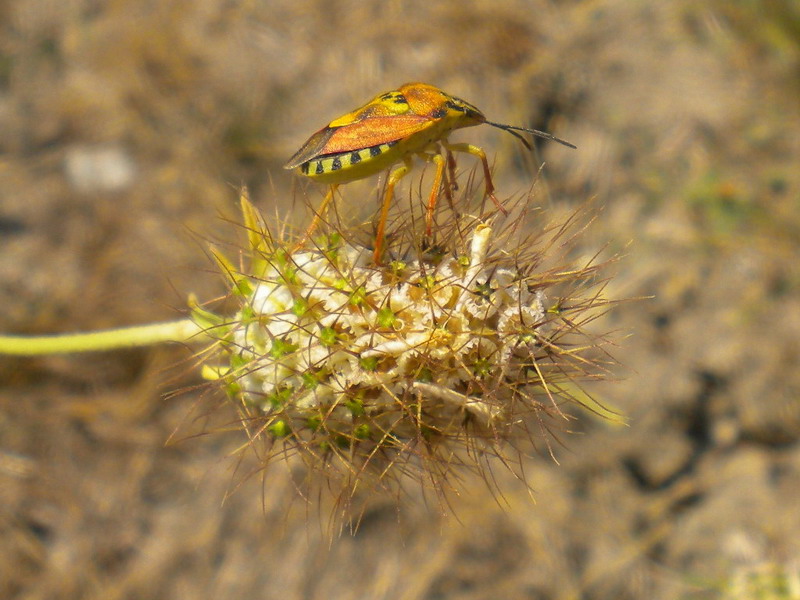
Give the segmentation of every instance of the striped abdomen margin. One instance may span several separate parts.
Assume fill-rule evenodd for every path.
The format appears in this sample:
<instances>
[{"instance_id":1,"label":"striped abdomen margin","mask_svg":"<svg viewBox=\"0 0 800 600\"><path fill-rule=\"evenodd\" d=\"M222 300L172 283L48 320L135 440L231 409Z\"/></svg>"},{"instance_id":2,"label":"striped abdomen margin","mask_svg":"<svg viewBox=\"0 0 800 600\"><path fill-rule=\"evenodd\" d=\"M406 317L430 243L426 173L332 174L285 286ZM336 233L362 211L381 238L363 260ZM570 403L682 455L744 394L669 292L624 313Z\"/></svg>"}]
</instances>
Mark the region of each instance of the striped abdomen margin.
<instances>
[{"instance_id":1,"label":"striped abdomen margin","mask_svg":"<svg viewBox=\"0 0 800 600\"><path fill-rule=\"evenodd\" d=\"M386 152L399 142L397 140L354 151L325 155L315 158L304 163L300 167L303 174L320 175L336 171L375 157Z\"/></svg>"}]
</instances>

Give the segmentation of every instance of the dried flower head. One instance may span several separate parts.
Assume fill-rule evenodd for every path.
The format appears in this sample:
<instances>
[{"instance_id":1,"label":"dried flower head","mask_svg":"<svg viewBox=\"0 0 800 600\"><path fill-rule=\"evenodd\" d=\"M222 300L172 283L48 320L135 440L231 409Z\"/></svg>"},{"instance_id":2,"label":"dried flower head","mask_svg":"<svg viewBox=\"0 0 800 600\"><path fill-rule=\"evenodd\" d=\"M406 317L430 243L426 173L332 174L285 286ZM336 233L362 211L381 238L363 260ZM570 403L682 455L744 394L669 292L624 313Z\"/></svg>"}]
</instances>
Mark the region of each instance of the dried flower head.
<instances>
[{"instance_id":1,"label":"dried flower head","mask_svg":"<svg viewBox=\"0 0 800 600\"><path fill-rule=\"evenodd\" d=\"M238 270L216 250L215 255L229 278L240 308L234 317L223 323L197 308L196 318L218 333L216 367L206 367L207 376L220 382L239 408L251 441L265 441L274 452L296 452L312 465L325 466L326 474L343 473L351 484L371 474L382 480L411 471L441 483L450 478L454 465L479 465L480 457L533 441L547 432L549 417L566 418L559 405L578 398L576 381L603 371L592 359L597 343L580 330L583 321L595 317L605 302L589 289L598 285L594 265L568 270L541 267L545 249L529 238L513 244L514 232L508 228L498 234L489 221L463 218L451 223L449 239L439 251L421 251L412 243L402 250L397 243L389 248L401 258L375 266L370 249L349 240L346 233L332 228L304 248L293 250L291 243L275 239L250 203L242 201L249 243L247 266Z\"/></svg>"}]
</instances>

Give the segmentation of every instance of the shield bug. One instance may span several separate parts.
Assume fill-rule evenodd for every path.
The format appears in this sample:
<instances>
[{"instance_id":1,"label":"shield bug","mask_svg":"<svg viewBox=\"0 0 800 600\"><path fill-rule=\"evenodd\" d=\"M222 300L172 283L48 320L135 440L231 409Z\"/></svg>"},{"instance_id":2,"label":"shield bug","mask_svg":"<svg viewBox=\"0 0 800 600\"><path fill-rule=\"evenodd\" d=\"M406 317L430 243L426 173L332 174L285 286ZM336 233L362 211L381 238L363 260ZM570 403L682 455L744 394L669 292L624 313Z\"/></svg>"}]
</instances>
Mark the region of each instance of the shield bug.
<instances>
[{"instance_id":1,"label":"shield bug","mask_svg":"<svg viewBox=\"0 0 800 600\"><path fill-rule=\"evenodd\" d=\"M331 122L312 136L285 165L285 169L297 169L302 175L331 186L306 234L310 236L319 224L339 185L373 175L403 162L389 173L376 231L374 261L380 263L383 250L386 223L396 183L412 169L412 159L415 155L436 165L436 169L426 211L426 235L431 236L435 205L447 164L453 170L452 152L468 153L480 158L484 173L486 194L501 211L505 212L496 198L486 155L482 148L466 143L450 143L447 138L452 130L484 124L506 130L519 139L530 150L530 144L519 132L525 132L574 148L573 144L541 131L488 121L482 112L474 106L431 85L422 83L408 83L395 90L378 95L363 106Z\"/></svg>"}]
</instances>

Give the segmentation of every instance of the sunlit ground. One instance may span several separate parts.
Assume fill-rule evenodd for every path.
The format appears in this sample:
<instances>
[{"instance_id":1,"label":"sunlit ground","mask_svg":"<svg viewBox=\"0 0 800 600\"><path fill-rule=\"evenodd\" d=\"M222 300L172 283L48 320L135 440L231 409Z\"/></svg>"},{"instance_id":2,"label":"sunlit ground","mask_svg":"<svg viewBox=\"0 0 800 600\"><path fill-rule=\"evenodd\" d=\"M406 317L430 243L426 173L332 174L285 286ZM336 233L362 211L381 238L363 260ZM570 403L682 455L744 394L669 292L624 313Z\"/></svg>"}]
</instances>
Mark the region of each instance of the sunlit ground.
<instances>
[{"instance_id":1,"label":"sunlit ground","mask_svg":"<svg viewBox=\"0 0 800 600\"><path fill-rule=\"evenodd\" d=\"M177 318L190 292L207 301L225 293L204 240L236 240L237 190L244 184L264 214L302 229L325 190L281 168L310 134L378 93L415 80L430 82L480 107L492 120L544 129L577 144L578 151L538 142L533 156L508 134L485 126L452 135L487 149L501 199L526 193L544 160L535 193L549 222L593 200L598 217L581 239L585 256L625 254L609 271L608 298L650 298L621 304L593 326L613 333L620 367L594 394L630 421L623 427L577 410L554 446L524 460L527 486L499 467L493 487L467 477L447 502L411 487L405 495L371 498L355 534L331 532L331 501L299 498L287 467L277 462L263 478L251 453L233 456L246 439L230 425L235 415L191 387L201 382L187 347L0 362L0 597L9 598L551 599L800 598L800 344L800 9L795 1L628 2L621 0L552 3L541 0L453 2L178 1L134 0L82 1L11 0L0 9L0 330L19 334L85 330ZM353 222L373 223L382 179L342 186L338 211ZM420 168L398 186L405 203L420 191ZM472 157L459 158L461 182L472 174ZM179 387L189 391L169 400L161 395Z\"/></svg>"}]
</instances>

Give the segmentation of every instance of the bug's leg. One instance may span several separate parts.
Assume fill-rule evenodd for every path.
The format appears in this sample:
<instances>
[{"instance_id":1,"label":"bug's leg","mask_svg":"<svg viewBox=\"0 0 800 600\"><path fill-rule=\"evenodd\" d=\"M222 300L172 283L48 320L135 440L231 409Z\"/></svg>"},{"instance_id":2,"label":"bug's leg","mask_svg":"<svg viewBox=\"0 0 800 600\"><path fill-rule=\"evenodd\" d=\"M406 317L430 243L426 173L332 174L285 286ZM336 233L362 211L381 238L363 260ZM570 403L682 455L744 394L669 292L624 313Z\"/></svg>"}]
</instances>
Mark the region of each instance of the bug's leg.
<instances>
[{"instance_id":1,"label":"bug's leg","mask_svg":"<svg viewBox=\"0 0 800 600\"><path fill-rule=\"evenodd\" d=\"M454 156L450 150L446 149L447 169L445 172L444 185L445 196L451 211L457 215L453 198L453 192L458 190L458 186L455 175L456 164Z\"/></svg>"},{"instance_id":2,"label":"bug's leg","mask_svg":"<svg viewBox=\"0 0 800 600\"><path fill-rule=\"evenodd\" d=\"M436 164L436 172L434 178L434 182L428 200L426 214L426 238L431 238L432 234L434 213L436 204L443 179L447 162L445 158L442 154L438 153L420 153L421 157ZM452 198L446 184L445 186L446 194L452 206Z\"/></svg>"},{"instance_id":3,"label":"bug's leg","mask_svg":"<svg viewBox=\"0 0 800 600\"><path fill-rule=\"evenodd\" d=\"M334 199L335 193L340 184L332 184L330 188L315 214L310 225L306 230L303 236L294 247L292 251L293 253L305 245L321 224L326 215L328 207L332 200Z\"/></svg>"},{"instance_id":4,"label":"bug's leg","mask_svg":"<svg viewBox=\"0 0 800 600\"><path fill-rule=\"evenodd\" d=\"M481 148L467 143L450 144L448 143L445 148L454 152L459 152L468 153L478 157L481 161L483 167L485 180L485 195L489 197L495 205L505 216L509 213L500 203L494 195L494 188L488 163L485 153Z\"/></svg>"},{"instance_id":5,"label":"bug's leg","mask_svg":"<svg viewBox=\"0 0 800 600\"><path fill-rule=\"evenodd\" d=\"M451 152L449 148L446 151L448 167L448 174L450 182L450 188L453 192L458 190L458 186L455 175L456 166L456 162L452 152Z\"/></svg>"},{"instance_id":6,"label":"bug's leg","mask_svg":"<svg viewBox=\"0 0 800 600\"><path fill-rule=\"evenodd\" d=\"M410 171L412 164L410 157L404 157L404 164L398 167L390 173L387 182L376 233L375 246L373 255L373 259L376 265L380 265L383 251L383 247L385 239L385 228L388 217L388 212L392 201L394 188L398 181Z\"/></svg>"}]
</instances>

